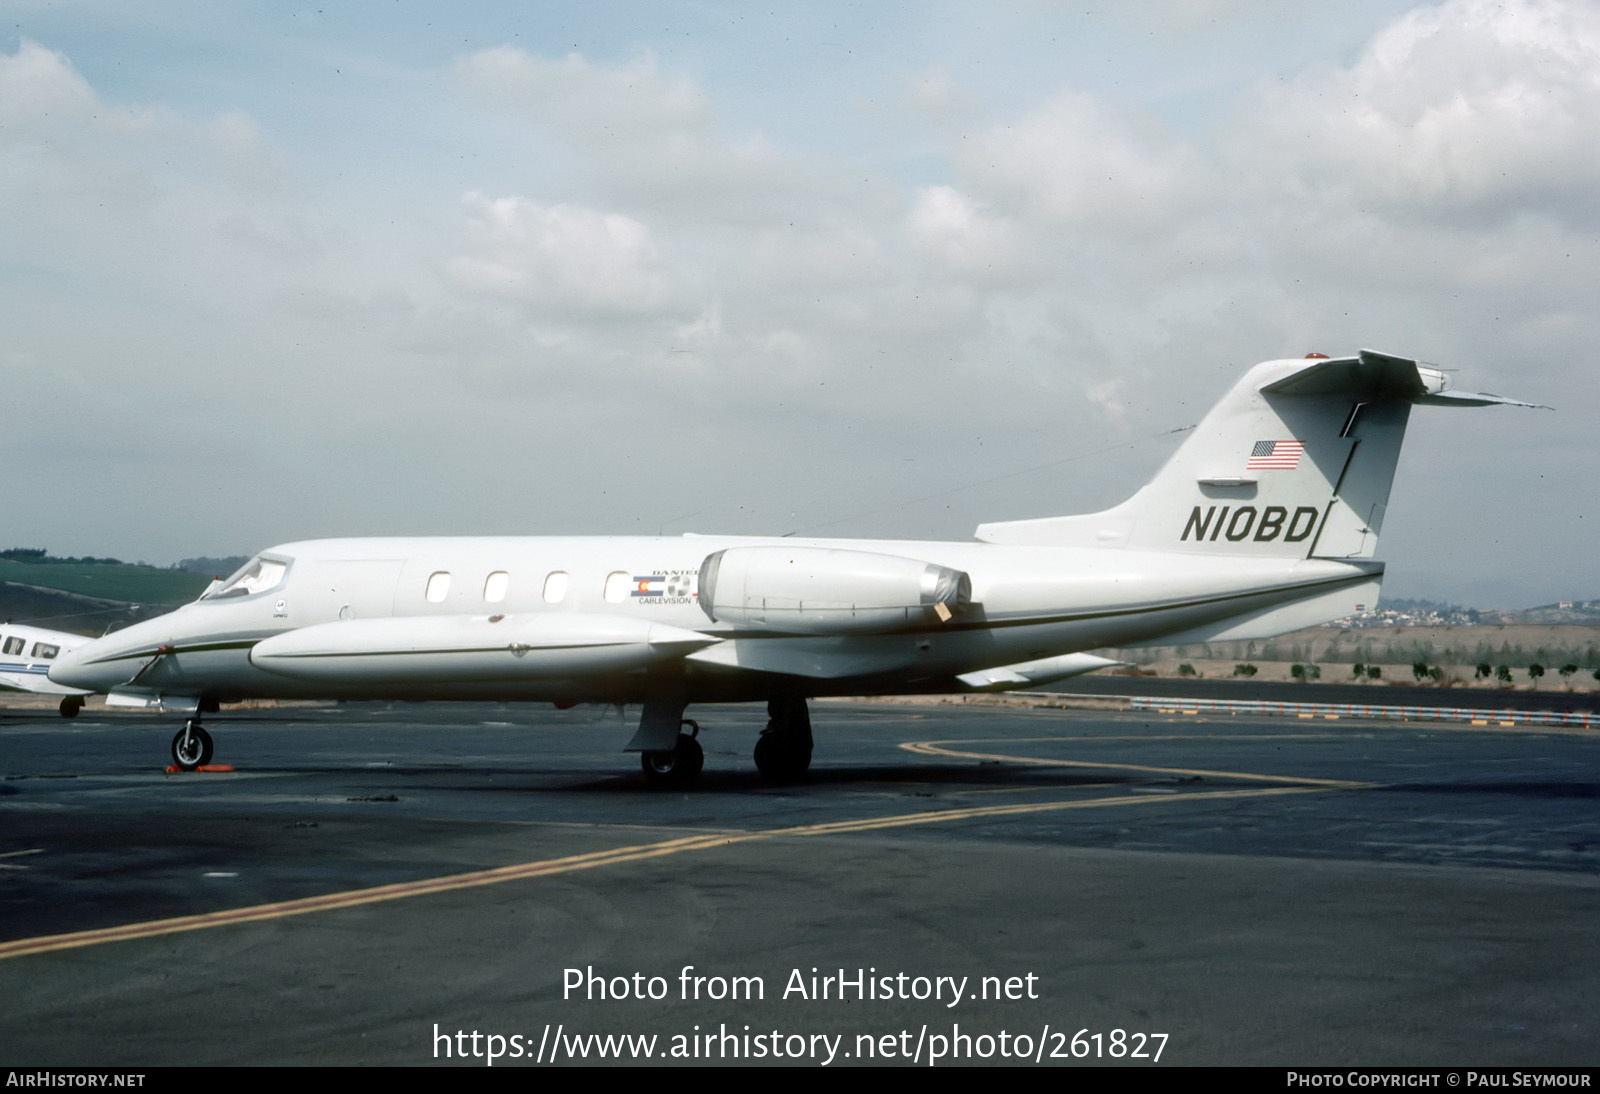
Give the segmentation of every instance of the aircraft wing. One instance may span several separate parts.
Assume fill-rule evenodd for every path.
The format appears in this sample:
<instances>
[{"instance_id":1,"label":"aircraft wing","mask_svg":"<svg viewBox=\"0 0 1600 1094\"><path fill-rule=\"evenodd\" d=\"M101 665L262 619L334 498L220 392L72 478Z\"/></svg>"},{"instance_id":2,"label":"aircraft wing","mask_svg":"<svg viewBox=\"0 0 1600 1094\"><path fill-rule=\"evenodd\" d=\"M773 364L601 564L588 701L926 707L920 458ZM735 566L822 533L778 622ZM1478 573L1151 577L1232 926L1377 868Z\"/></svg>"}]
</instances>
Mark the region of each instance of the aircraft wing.
<instances>
[{"instance_id":1,"label":"aircraft wing","mask_svg":"<svg viewBox=\"0 0 1600 1094\"><path fill-rule=\"evenodd\" d=\"M756 641L730 641L688 654L686 660L697 664L822 680L832 680L892 671L904 667L905 653L898 648L887 648L845 641L833 646L820 646L802 639L777 639Z\"/></svg>"},{"instance_id":2,"label":"aircraft wing","mask_svg":"<svg viewBox=\"0 0 1600 1094\"><path fill-rule=\"evenodd\" d=\"M1037 686L1110 667L1125 665L1130 663L1085 653L1070 654L1018 663L959 675L956 679L976 691L1005 691L1032 685Z\"/></svg>"}]
</instances>

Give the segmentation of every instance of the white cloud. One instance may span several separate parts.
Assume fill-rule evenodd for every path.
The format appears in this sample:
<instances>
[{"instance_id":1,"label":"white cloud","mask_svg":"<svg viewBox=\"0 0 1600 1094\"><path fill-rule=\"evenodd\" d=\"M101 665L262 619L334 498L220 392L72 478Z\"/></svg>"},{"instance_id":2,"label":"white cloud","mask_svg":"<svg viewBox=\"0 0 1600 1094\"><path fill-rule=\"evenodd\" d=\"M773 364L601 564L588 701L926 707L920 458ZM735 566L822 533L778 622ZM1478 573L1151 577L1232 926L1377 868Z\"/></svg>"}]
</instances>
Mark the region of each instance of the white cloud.
<instances>
[{"instance_id":1,"label":"white cloud","mask_svg":"<svg viewBox=\"0 0 1600 1094\"><path fill-rule=\"evenodd\" d=\"M196 119L161 106L109 102L100 97L64 55L24 39L13 55L0 54L0 229L12 262L137 285L139 292L174 292L190 300L252 286L246 271L261 277L253 258L302 260L316 248L304 217L285 209L287 169L251 117L235 109ZM249 237L271 242L243 257L218 241L239 242Z\"/></svg>"},{"instance_id":2,"label":"white cloud","mask_svg":"<svg viewBox=\"0 0 1600 1094\"><path fill-rule=\"evenodd\" d=\"M831 136L851 125L778 81L756 82L747 50L732 60L708 40L687 68L665 44L615 63L500 46L446 61L447 87L420 79L411 117L361 68L336 125L301 129L290 113L113 101L59 53L28 42L0 60L0 246L17 278L0 300L12 397L0 424L19 445L61 432L29 407L77 400L96 443L126 454L128 484L160 480L165 453L147 434L181 416L190 447L249 466L272 452L277 494L253 498L244 543L171 546L167 555L252 548L289 532L444 531L501 520L508 530L617 530L616 512L638 516L638 492L616 489L645 467L681 483L656 519L705 510L702 526L771 532L774 506L808 526L956 482L1125 442L1193 421L1243 367L1270 356L1377 346L1468 367L1476 380L1592 417L1594 384L1566 368L1596 336L1590 289L1600 281L1600 250L1587 211L1598 184L1596 12L1574 4L1456 0L1400 18L1359 51L1237 95L1238 83L1274 72L1274 57L1205 94L1227 109L1185 126L1168 74L1127 71L1125 84L1074 85L1041 43L997 115L969 60L906 40L872 67L880 84L840 87L835 102L864 102L897 131L869 150ZM1120 456L1049 480L1018 478L944 508L828 530L960 536L977 520L1070 511L1121 500L1140 469ZM1168 42L1241 37L1280 8L1215 0ZM1396 503L1464 543L1443 470L1430 466L1423 499ZM527 490L527 466L569 464L581 450L586 469ZM1489 479L1528 481L1535 456L1506 450ZM435 484L449 506L419 517L416 484Z\"/></svg>"},{"instance_id":3,"label":"white cloud","mask_svg":"<svg viewBox=\"0 0 1600 1094\"><path fill-rule=\"evenodd\" d=\"M80 122L94 115L97 103L93 90L63 54L23 38L15 55L0 55L0 140L12 140L40 129L49 129L67 122Z\"/></svg>"},{"instance_id":4,"label":"white cloud","mask_svg":"<svg viewBox=\"0 0 1600 1094\"><path fill-rule=\"evenodd\" d=\"M1312 71L1262 93L1256 117L1240 136L1239 167L1304 194L1413 219L1504 217L1522 211L1592 220L1600 210L1600 7L1563 0L1455 0L1444 5L1416 9L1379 34L1350 68Z\"/></svg>"},{"instance_id":5,"label":"white cloud","mask_svg":"<svg viewBox=\"0 0 1600 1094\"><path fill-rule=\"evenodd\" d=\"M900 81L900 96L903 103L915 112L937 122L948 122L978 110L978 102L956 84L948 70L942 67L934 67L910 75Z\"/></svg>"},{"instance_id":6,"label":"white cloud","mask_svg":"<svg viewBox=\"0 0 1600 1094\"><path fill-rule=\"evenodd\" d=\"M539 56L511 46L500 46L466 55L456 60L456 76L468 90L580 137L597 142L704 130L712 117L709 100L688 76L662 74L653 55L642 51L633 60L618 66L597 66L576 52L561 58Z\"/></svg>"},{"instance_id":7,"label":"white cloud","mask_svg":"<svg viewBox=\"0 0 1600 1094\"><path fill-rule=\"evenodd\" d=\"M950 186L932 186L919 190L907 218L907 230L914 245L935 257L951 271L979 280L1001 280L1031 267L1024 252L1023 236L1014 220L993 216L962 192Z\"/></svg>"},{"instance_id":8,"label":"white cloud","mask_svg":"<svg viewBox=\"0 0 1600 1094\"><path fill-rule=\"evenodd\" d=\"M710 99L688 76L663 74L653 54L642 52L622 65L595 64L575 53L556 60L506 45L457 58L455 69L458 85L471 99L492 104L559 138L576 156L588 191L622 201L646 201L658 210L753 224L771 217L774 202L812 185L807 168L785 157L758 134L729 137L717 131Z\"/></svg>"},{"instance_id":9,"label":"white cloud","mask_svg":"<svg viewBox=\"0 0 1600 1094\"><path fill-rule=\"evenodd\" d=\"M632 217L566 204L542 205L517 197L490 198L472 192L463 199L469 211L463 252L447 262L447 271L458 284L472 292L510 299L541 313L579 312L588 317L643 315L659 312L670 303L672 293L667 269L647 227Z\"/></svg>"},{"instance_id":10,"label":"white cloud","mask_svg":"<svg viewBox=\"0 0 1600 1094\"><path fill-rule=\"evenodd\" d=\"M1019 215L1094 232L1147 232L1152 228L1177 222L1191 214L1207 187L1202 162L1183 145L1152 127L1137 128L1130 120L1113 114L1102 102L1081 93L1061 92L1033 111L1008 124L993 127L962 143L953 156L963 174Z\"/></svg>"}]
</instances>

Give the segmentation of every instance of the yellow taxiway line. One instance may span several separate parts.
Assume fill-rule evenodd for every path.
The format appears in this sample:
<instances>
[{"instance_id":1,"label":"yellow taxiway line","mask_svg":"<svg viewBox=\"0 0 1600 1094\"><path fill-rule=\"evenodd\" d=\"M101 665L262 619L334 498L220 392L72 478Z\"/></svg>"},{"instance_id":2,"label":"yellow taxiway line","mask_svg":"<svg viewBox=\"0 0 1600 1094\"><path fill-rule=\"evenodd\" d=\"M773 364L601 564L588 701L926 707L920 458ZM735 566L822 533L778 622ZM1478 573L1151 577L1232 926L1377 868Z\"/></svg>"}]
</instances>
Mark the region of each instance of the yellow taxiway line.
<instances>
[{"instance_id":1,"label":"yellow taxiway line","mask_svg":"<svg viewBox=\"0 0 1600 1094\"><path fill-rule=\"evenodd\" d=\"M1375 784L1300 777L1056 760L951 750L942 746L975 742L913 742L900 746L918 754L1080 767L1290 783L1274 787L1185 792L1160 796L1141 794L1039 803L973 806L751 831L722 831L526 863L233 909L122 925L114 927L27 938L0 943L0 960L91 946L298 916L426 895L545 877L764 840L849 834L927 824L1008 817L1089 808L1318 793L1330 790L1366 788Z\"/></svg>"},{"instance_id":2,"label":"yellow taxiway line","mask_svg":"<svg viewBox=\"0 0 1600 1094\"><path fill-rule=\"evenodd\" d=\"M1331 789L1368 789L1378 785L1356 781L1255 773L1068 760L958 750L946 747L950 745L986 743L981 740L954 740L938 742L913 742L900 745L902 749L919 754L1048 766L1072 767L1099 770L1123 770L1147 773L1253 781L1265 781ZM1014 740L1007 743L1031 743L1041 741L1076 741L1082 738L1030 738Z\"/></svg>"}]
</instances>

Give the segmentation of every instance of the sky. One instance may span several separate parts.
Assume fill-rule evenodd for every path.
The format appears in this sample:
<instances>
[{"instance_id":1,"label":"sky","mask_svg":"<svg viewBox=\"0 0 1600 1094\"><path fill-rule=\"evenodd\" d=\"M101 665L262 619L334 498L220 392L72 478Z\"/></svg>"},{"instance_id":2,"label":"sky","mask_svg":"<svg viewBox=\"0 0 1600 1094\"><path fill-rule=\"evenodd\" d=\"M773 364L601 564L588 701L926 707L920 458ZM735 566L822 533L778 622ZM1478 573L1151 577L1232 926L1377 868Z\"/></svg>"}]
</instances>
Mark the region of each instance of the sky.
<instances>
[{"instance_id":1,"label":"sky","mask_svg":"<svg viewBox=\"0 0 1600 1094\"><path fill-rule=\"evenodd\" d=\"M1556 409L1416 410L1384 524L1385 594L1508 608L1598 596L1597 380L1587 354L1600 335L1600 6L1563 0L1289 5L1270 0L1155 0L1090 9L1056 3L479 3L363 2L321 7L156 0L140 5L12 1L0 26L0 451L13 469L0 500L0 543L152 562L251 553L277 542L334 535L735 533L966 539L979 522L1094 511L1130 495L1244 368L1262 360L1374 348L1450 368L1460 389L1493 391Z\"/></svg>"}]
</instances>

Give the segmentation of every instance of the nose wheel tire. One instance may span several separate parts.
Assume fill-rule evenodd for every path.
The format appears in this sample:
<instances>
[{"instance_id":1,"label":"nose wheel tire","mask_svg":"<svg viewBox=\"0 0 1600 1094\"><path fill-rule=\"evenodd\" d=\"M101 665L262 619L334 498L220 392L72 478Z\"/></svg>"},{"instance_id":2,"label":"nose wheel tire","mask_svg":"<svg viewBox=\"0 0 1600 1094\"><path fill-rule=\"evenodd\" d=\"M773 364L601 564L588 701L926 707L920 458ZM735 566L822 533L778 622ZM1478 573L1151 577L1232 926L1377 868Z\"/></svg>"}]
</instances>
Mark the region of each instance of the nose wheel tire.
<instances>
[{"instance_id":1,"label":"nose wheel tire","mask_svg":"<svg viewBox=\"0 0 1600 1094\"><path fill-rule=\"evenodd\" d=\"M703 749L691 733L680 733L674 748L670 750L644 751L641 755L641 766L647 780L652 784L666 786L678 786L685 785L695 780L701 772L704 762ZM693 727L693 732L698 733L698 726L687 720L684 724Z\"/></svg>"},{"instance_id":2,"label":"nose wheel tire","mask_svg":"<svg viewBox=\"0 0 1600 1094\"><path fill-rule=\"evenodd\" d=\"M171 749L172 758L176 766L184 770L193 770L210 763L213 755L213 743L209 734L197 723L190 721L173 739Z\"/></svg>"}]
</instances>

